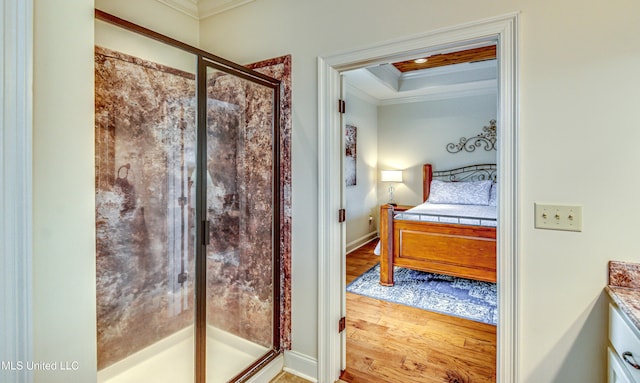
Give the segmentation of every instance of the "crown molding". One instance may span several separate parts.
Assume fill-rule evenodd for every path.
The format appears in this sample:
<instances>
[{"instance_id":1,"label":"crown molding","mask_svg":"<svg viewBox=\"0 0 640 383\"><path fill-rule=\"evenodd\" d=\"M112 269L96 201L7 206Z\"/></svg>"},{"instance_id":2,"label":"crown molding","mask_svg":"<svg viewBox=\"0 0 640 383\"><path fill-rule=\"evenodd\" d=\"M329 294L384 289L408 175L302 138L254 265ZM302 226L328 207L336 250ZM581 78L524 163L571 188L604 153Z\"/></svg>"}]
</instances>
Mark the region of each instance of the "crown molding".
<instances>
[{"instance_id":1,"label":"crown molding","mask_svg":"<svg viewBox=\"0 0 640 383\"><path fill-rule=\"evenodd\" d=\"M249 3L256 0L155 0L197 20L201 20L208 17L231 10L232 9Z\"/></svg>"},{"instance_id":2,"label":"crown molding","mask_svg":"<svg viewBox=\"0 0 640 383\"><path fill-rule=\"evenodd\" d=\"M255 1L255 0L198 0L199 20L221 13L225 12L230 10Z\"/></svg>"},{"instance_id":3,"label":"crown molding","mask_svg":"<svg viewBox=\"0 0 640 383\"><path fill-rule=\"evenodd\" d=\"M459 98L476 96L488 94L497 94L498 87L497 80L487 80L470 82L458 84L438 86L427 88L422 94L413 96L402 97L380 100L378 106L384 106L407 103L412 103Z\"/></svg>"},{"instance_id":4,"label":"crown molding","mask_svg":"<svg viewBox=\"0 0 640 383\"><path fill-rule=\"evenodd\" d=\"M195 19L199 19L199 14L197 0L155 0L189 16Z\"/></svg>"}]
</instances>

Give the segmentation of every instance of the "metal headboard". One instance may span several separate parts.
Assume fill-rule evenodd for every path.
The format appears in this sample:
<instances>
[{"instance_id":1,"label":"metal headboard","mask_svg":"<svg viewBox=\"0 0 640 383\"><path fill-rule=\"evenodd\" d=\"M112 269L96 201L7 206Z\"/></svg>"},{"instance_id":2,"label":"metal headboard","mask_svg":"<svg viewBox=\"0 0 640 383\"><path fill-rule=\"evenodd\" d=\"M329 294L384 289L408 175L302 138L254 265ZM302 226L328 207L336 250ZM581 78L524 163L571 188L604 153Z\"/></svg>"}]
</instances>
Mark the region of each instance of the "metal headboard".
<instances>
[{"instance_id":1,"label":"metal headboard","mask_svg":"<svg viewBox=\"0 0 640 383\"><path fill-rule=\"evenodd\" d=\"M474 181L491 180L495 182L497 181L497 164L481 164L479 165L475 165L462 167L449 170L439 171L433 171L433 175L432 179L435 179L444 181L465 182Z\"/></svg>"},{"instance_id":2,"label":"metal headboard","mask_svg":"<svg viewBox=\"0 0 640 383\"><path fill-rule=\"evenodd\" d=\"M433 171L431 164L423 164L423 201L427 200L429 195L431 180L435 179L443 181L460 182L464 182L488 180L495 182L497 182L497 164L482 164L466 166L442 171Z\"/></svg>"}]
</instances>

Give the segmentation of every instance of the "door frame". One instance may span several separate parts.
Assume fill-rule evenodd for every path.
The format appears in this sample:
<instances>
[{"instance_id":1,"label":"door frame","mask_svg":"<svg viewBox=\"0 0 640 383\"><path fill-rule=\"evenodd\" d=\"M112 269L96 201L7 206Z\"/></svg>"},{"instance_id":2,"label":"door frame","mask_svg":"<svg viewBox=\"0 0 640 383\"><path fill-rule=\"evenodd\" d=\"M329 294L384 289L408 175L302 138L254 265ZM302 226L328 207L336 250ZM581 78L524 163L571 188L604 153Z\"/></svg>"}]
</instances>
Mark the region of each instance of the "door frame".
<instances>
[{"instance_id":1,"label":"door frame","mask_svg":"<svg viewBox=\"0 0 640 383\"><path fill-rule=\"evenodd\" d=\"M463 44L491 40L496 41L498 53L498 121L500 128L497 133L500 147L497 155L498 175L501 185L499 192L497 246L498 311L496 382L501 383L519 382L519 319L518 305L519 281L518 264L520 240L519 235L519 112L518 56L519 12L433 31L420 35L318 58L318 184L319 214L318 251L318 383L332 383L338 380L343 367L344 337L338 333L338 322L344 314L343 303L345 298L344 283L345 275L343 229L337 218L339 209L344 208L342 198L344 186L341 177L342 172L341 117L337 107L341 86L340 82L341 72L392 61L398 61L415 57L421 53Z\"/></svg>"}]
</instances>

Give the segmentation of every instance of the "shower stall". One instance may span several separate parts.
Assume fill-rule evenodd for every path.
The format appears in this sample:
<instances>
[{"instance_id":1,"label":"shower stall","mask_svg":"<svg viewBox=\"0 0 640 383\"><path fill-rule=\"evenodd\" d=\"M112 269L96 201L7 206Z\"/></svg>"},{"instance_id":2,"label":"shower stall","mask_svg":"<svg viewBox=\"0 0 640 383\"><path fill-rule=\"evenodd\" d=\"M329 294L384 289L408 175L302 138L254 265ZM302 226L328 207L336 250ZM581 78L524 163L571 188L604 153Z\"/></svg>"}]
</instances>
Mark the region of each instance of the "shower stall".
<instances>
[{"instance_id":1,"label":"shower stall","mask_svg":"<svg viewBox=\"0 0 640 383\"><path fill-rule=\"evenodd\" d=\"M196 383L243 382L281 353L287 338L282 319L282 247L281 116L281 81L230 62L105 13L96 10L95 84L96 88L96 205L98 382L111 383L150 381Z\"/></svg>"}]
</instances>

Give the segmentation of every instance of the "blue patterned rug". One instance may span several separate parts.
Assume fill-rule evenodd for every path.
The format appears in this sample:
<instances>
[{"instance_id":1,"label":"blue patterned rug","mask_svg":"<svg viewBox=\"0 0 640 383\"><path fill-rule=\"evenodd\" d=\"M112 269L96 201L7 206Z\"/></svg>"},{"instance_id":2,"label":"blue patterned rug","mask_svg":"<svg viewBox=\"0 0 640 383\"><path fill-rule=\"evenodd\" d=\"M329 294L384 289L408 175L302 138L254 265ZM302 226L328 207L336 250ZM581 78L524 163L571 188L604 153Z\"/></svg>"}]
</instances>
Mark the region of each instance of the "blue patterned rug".
<instances>
[{"instance_id":1,"label":"blue patterned rug","mask_svg":"<svg viewBox=\"0 0 640 383\"><path fill-rule=\"evenodd\" d=\"M494 325L497 323L497 292L495 283L485 282L394 267L394 275L395 285L391 287L386 287L379 284L380 265L378 264L347 285L347 291L374 298L415 307L427 310L460 317Z\"/></svg>"}]
</instances>

